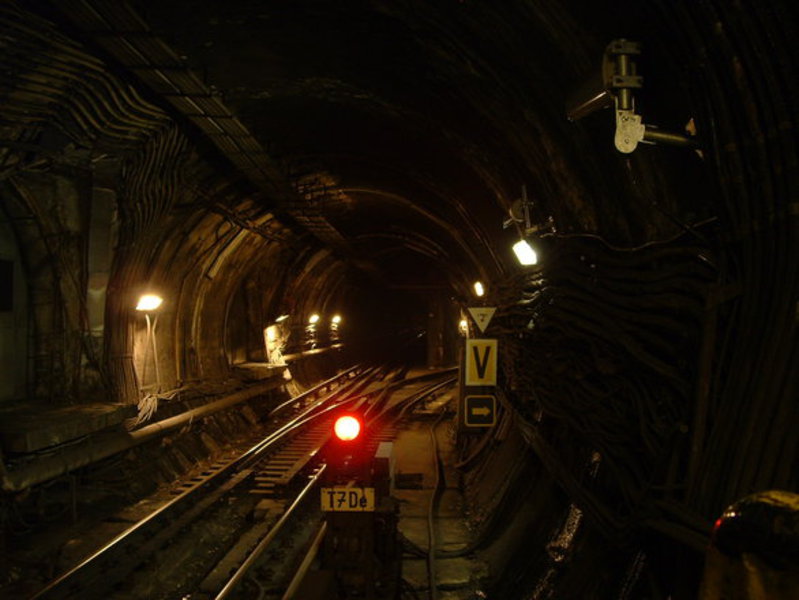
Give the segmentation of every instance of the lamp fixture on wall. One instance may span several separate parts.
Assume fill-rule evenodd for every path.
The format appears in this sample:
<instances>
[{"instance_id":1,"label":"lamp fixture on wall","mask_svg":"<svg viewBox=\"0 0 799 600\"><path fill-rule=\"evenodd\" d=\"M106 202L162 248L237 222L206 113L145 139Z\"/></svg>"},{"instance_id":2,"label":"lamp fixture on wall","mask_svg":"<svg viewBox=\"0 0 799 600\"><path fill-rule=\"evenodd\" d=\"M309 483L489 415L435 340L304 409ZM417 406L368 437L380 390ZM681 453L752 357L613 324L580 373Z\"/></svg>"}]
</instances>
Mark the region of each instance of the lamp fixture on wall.
<instances>
[{"instance_id":1,"label":"lamp fixture on wall","mask_svg":"<svg viewBox=\"0 0 799 600\"><path fill-rule=\"evenodd\" d=\"M144 312L147 328L145 344L145 351L144 364L146 369L147 357L147 349L152 348L155 369L156 391L160 393L161 387L161 381L158 354L156 336L156 329L158 317L158 310L161 306L163 302L163 298L157 294L150 293L140 296L135 309L140 312ZM151 323L150 316L151 312L154 315Z\"/></svg>"},{"instance_id":2,"label":"lamp fixture on wall","mask_svg":"<svg viewBox=\"0 0 799 600\"><path fill-rule=\"evenodd\" d=\"M524 266L534 265L537 264L537 254L527 240L521 239L512 246L513 250L520 264Z\"/></svg>"},{"instance_id":3,"label":"lamp fixture on wall","mask_svg":"<svg viewBox=\"0 0 799 600\"><path fill-rule=\"evenodd\" d=\"M515 224L520 234L520 239L512 245L512 249L519 263L523 266L528 266L537 264L538 260L537 253L528 240L528 236L539 228L533 227L531 215L532 201L528 199L526 185L522 185L522 191L521 198L517 199L513 204L510 211L510 218L502 224L505 227Z\"/></svg>"},{"instance_id":4,"label":"lamp fixture on wall","mask_svg":"<svg viewBox=\"0 0 799 600\"><path fill-rule=\"evenodd\" d=\"M155 294L145 294L140 297L136 306L136 311L151 312L157 310L161 305L163 301L163 298Z\"/></svg>"}]
</instances>

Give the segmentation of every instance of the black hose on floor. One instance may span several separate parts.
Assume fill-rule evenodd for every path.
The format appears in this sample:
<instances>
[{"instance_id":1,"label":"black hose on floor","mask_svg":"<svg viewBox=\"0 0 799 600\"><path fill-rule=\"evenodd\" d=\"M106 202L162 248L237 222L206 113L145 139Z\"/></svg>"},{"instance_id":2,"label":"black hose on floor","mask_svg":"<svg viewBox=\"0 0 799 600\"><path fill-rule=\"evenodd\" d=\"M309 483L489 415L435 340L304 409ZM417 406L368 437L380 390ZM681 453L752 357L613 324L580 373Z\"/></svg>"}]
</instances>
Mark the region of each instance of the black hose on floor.
<instances>
[{"instance_id":1,"label":"black hose on floor","mask_svg":"<svg viewBox=\"0 0 799 600\"><path fill-rule=\"evenodd\" d=\"M441 460L438 451L438 445L435 431L437 427L448 413L444 405L439 416L431 426L430 431L435 469L435 481L428 509L428 542L427 565L429 584L429 596L430 600L437 600L438 596L437 591L435 563L436 558L435 545L434 515L441 493L443 487L442 468Z\"/></svg>"}]
</instances>

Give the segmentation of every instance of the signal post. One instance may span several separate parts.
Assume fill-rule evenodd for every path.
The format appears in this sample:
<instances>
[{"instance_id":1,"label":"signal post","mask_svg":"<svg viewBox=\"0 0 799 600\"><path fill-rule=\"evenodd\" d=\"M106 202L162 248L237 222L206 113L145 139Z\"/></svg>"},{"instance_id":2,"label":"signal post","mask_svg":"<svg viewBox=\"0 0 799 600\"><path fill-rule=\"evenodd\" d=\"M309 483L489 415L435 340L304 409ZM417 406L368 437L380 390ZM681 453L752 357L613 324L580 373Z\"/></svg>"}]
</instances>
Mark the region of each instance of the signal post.
<instances>
[{"instance_id":1,"label":"signal post","mask_svg":"<svg viewBox=\"0 0 799 600\"><path fill-rule=\"evenodd\" d=\"M482 337L495 313L496 307L470 307L468 310L479 332L478 336L466 339L461 359L461 369L459 413L459 431L463 433L479 432L496 424L497 412L497 404L495 390L497 383L498 357L499 344L497 339Z\"/></svg>"},{"instance_id":2,"label":"signal post","mask_svg":"<svg viewBox=\"0 0 799 600\"><path fill-rule=\"evenodd\" d=\"M394 461L392 442L372 443L358 415L345 415L337 418L333 436L324 451L327 466L322 478L320 501L327 527L320 554L321 569L305 589L303 598L355 598L369 600L393 600L398 598L401 563L401 553L397 536L398 502L392 497Z\"/></svg>"}]
</instances>

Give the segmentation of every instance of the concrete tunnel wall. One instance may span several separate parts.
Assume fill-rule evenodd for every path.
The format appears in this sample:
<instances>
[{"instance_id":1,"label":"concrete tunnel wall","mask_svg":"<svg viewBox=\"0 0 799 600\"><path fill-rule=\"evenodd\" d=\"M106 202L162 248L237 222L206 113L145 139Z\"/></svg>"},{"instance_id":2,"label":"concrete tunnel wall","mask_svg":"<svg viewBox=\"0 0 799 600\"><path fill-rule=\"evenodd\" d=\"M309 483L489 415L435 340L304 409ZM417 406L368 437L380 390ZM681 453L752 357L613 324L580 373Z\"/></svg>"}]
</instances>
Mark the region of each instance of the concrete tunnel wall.
<instances>
[{"instance_id":1,"label":"concrete tunnel wall","mask_svg":"<svg viewBox=\"0 0 799 600\"><path fill-rule=\"evenodd\" d=\"M53 405L97 401L135 402L155 384L153 369L145 369L145 324L132 308L140 291L157 288L166 300L157 327L161 387L227 379L233 362L258 358L261 329L282 314L292 314L298 336L310 311L342 311L355 340L397 321L427 322L416 313L435 292L466 307L474 278L488 284L487 302L499 306L492 333L503 343L502 390L516 430L532 451L527 457L548 488L536 502L554 523L571 501L586 512L592 531L587 549L611 538L626 558L662 543L672 550L698 546L721 508L749 492L772 487L797 490L797 276L796 217L797 13L790 2L553 2L544 0L491 6L468 2L419 9L375 1L366 11L345 7L320 12L302 3L244 28L253 7L137 3L146 21L189 57L185 66L203 70L247 124L282 156L285 176L298 194L292 201L254 186L191 121L94 40L68 8L11 1L1 8L7 88L0 103L3 251L21 276L12 311L4 311L3 348L17 347L23 321L28 353L24 368L4 369L3 404L35 398ZM612 149L613 121L607 110L571 124L563 117L567 96L591 74L608 41L622 37L643 41L644 87L636 97L645 121L678 131L692 118L701 152L655 145L623 156ZM508 249L519 230L500 225L524 184L533 200L533 223L542 259L539 267L521 272ZM244 55L257 56L268 38L276 45L268 86L246 71ZM580 482L586 464L597 449L605 459L596 484ZM313 222L319 214L342 233L348 245ZM240 33L239 43L225 48L219 41L231 29ZM317 35L302 37L309 22L319 24ZM403 296L396 281L421 291ZM382 271L364 266L365 258L377 259ZM212 27L206 17L219 9L222 15ZM660 578L677 568L664 560Z\"/></svg>"}]
</instances>

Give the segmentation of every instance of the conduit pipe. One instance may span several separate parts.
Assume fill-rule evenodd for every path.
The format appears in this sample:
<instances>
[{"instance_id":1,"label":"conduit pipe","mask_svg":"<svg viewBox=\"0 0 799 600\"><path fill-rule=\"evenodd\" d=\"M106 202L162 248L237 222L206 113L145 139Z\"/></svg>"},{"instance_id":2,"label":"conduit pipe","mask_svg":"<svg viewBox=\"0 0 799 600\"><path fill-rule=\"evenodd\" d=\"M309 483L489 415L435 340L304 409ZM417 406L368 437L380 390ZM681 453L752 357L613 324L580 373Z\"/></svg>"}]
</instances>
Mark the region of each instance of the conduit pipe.
<instances>
[{"instance_id":1,"label":"conduit pipe","mask_svg":"<svg viewBox=\"0 0 799 600\"><path fill-rule=\"evenodd\" d=\"M30 487L131 448L187 424L268 392L282 385L284 381L282 377L277 377L263 384L233 393L218 400L130 432L109 432L92 436L64 451L31 463L20 469L12 471L0 467L0 476L2 480L2 490L6 492L20 492Z\"/></svg>"}]
</instances>

